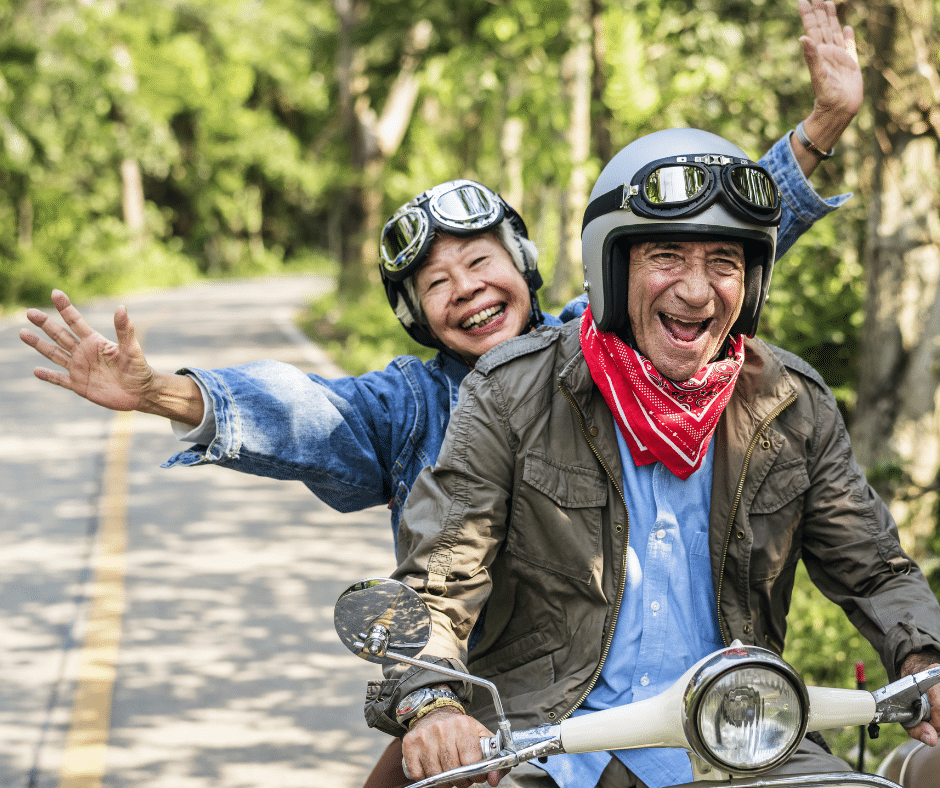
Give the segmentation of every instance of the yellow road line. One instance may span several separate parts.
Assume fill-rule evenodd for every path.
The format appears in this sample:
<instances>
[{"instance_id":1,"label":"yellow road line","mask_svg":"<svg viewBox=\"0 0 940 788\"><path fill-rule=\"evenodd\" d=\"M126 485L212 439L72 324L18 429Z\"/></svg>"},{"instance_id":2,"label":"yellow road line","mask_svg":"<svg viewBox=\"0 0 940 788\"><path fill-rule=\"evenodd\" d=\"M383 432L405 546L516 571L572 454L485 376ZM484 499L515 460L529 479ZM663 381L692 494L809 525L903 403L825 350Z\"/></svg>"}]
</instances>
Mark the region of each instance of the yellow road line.
<instances>
[{"instance_id":1,"label":"yellow road line","mask_svg":"<svg viewBox=\"0 0 940 788\"><path fill-rule=\"evenodd\" d=\"M100 788L105 769L105 760L110 728L111 708L124 604L128 462L133 412L116 413L107 447L98 536L93 560L94 579L91 585L85 637L80 658L70 725L63 752L59 788Z\"/></svg>"}]
</instances>

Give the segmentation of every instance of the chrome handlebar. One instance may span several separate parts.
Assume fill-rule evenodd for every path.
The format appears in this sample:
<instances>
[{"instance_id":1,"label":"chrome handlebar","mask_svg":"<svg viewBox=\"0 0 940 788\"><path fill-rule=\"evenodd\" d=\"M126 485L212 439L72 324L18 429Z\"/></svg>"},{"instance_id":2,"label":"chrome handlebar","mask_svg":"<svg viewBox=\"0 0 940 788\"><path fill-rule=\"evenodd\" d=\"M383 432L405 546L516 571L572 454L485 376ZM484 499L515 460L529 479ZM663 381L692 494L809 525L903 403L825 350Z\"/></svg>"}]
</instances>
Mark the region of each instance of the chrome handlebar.
<instances>
[{"instance_id":1,"label":"chrome handlebar","mask_svg":"<svg viewBox=\"0 0 940 788\"><path fill-rule=\"evenodd\" d=\"M929 689L940 682L940 666L935 666L905 677L871 693L876 701L876 713L872 721L875 724L896 722L907 728L911 728L930 717L931 709L926 693Z\"/></svg>"}]
</instances>

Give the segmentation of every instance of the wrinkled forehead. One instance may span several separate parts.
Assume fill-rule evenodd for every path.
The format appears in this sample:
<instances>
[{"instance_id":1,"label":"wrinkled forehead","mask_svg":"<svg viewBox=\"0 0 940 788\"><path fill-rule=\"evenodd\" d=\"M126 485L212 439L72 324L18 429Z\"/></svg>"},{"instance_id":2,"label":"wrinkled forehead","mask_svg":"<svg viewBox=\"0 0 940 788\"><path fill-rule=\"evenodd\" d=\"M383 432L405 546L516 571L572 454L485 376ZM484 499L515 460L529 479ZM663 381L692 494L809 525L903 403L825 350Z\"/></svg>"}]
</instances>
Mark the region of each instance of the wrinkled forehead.
<instances>
[{"instance_id":1,"label":"wrinkled forehead","mask_svg":"<svg viewBox=\"0 0 940 788\"><path fill-rule=\"evenodd\" d=\"M700 250L708 254L721 254L738 258L744 259L744 244L739 240L732 238L716 237L705 240L684 240L676 238L663 237L659 238L641 238L632 240L630 250L630 259L647 255L657 250L670 250L682 253L689 253Z\"/></svg>"},{"instance_id":2,"label":"wrinkled forehead","mask_svg":"<svg viewBox=\"0 0 940 788\"><path fill-rule=\"evenodd\" d=\"M494 245L500 249L504 248L496 233L489 231L469 236L457 236L437 230L432 240L426 260L422 264L418 272L429 267L440 265L448 267L457 263L464 254L491 249Z\"/></svg>"}]
</instances>

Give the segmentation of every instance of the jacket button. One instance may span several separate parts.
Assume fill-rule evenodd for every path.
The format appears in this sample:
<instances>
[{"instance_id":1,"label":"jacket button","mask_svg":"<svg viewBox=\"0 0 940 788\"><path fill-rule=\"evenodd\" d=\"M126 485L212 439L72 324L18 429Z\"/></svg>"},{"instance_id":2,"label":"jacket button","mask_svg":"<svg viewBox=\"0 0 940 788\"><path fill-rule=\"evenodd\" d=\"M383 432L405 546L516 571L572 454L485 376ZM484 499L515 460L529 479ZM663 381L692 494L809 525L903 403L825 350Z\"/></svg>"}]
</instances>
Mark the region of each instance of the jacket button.
<instances>
[{"instance_id":1,"label":"jacket button","mask_svg":"<svg viewBox=\"0 0 940 788\"><path fill-rule=\"evenodd\" d=\"M742 539L746 536L743 530L739 530L735 533L738 539Z\"/></svg>"},{"instance_id":2,"label":"jacket button","mask_svg":"<svg viewBox=\"0 0 940 788\"><path fill-rule=\"evenodd\" d=\"M749 624L745 624L743 628L743 631L748 635L751 631L751 625Z\"/></svg>"},{"instance_id":3,"label":"jacket button","mask_svg":"<svg viewBox=\"0 0 940 788\"><path fill-rule=\"evenodd\" d=\"M597 427L591 427L589 432L592 437L597 437L599 433L599 431Z\"/></svg>"},{"instance_id":4,"label":"jacket button","mask_svg":"<svg viewBox=\"0 0 940 788\"><path fill-rule=\"evenodd\" d=\"M555 712L549 712L547 716L550 718L548 719L554 719L556 716Z\"/></svg>"},{"instance_id":5,"label":"jacket button","mask_svg":"<svg viewBox=\"0 0 940 788\"><path fill-rule=\"evenodd\" d=\"M623 526L621 525L617 525L615 530L619 533L623 531Z\"/></svg>"},{"instance_id":6,"label":"jacket button","mask_svg":"<svg viewBox=\"0 0 940 788\"><path fill-rule=\"evenodd\" d=\"M765 450L770 448L771 447L771 443L768 438L767 440L766 438L762 441L761 445Z\"/></svg>"}]
</instances>

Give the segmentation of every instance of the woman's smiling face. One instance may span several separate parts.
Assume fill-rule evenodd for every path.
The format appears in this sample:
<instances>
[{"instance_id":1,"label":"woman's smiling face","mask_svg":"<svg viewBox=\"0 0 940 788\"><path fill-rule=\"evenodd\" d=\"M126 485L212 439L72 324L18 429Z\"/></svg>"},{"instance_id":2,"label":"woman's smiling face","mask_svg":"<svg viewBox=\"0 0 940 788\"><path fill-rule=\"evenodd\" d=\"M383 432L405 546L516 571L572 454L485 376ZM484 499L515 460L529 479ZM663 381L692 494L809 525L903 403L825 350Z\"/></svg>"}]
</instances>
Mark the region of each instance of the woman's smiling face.
<instances>
[{"instance_id":1,"label":"woman's smiling face","mask_svg":"<svg viewBox=\"0 0 940 788\"><path fill-rule=\"evenodd\" d=\"M415 288L431 333L440 341L472 365L485 353L503 341L521 334L529 320L531 308L528 286L509 254L492 232L464 238L441 234L435 238L427 261L415 276Z\"/></svg>"}]
</instances>

